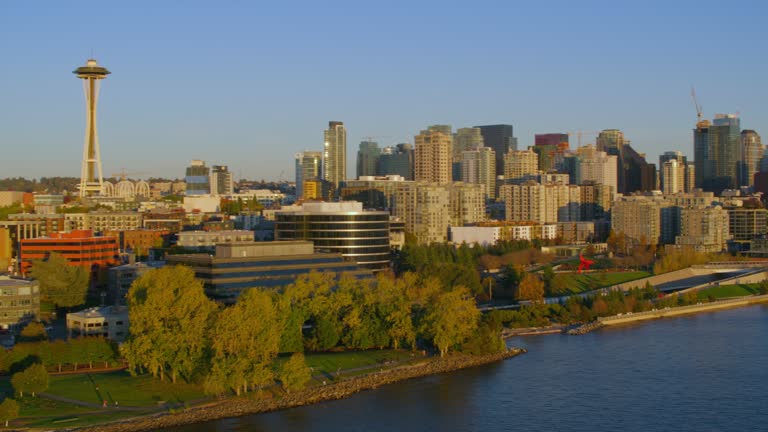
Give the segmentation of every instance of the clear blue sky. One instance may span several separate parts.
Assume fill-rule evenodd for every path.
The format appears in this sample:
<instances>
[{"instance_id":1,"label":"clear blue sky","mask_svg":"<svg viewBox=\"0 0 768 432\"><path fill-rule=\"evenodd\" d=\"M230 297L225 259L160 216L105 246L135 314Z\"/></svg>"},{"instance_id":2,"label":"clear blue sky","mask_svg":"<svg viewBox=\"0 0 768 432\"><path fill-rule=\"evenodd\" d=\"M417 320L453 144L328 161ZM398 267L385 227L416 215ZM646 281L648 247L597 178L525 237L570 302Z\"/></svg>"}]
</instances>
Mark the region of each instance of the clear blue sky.
<instances>
[{"instance_id":1,"label":"clear blue sky","mask_svg":"<svg viewBox=\"0 0 768 432\"><path fill-rule=\"evenodd\" d=\"M348 176L354 176L354 156L361 138L373 135L383 146L411 140L426 124L445 123L458 127L499 123L513 123L521 147L533 144L534 133L619 128L653 163L664 150L679 149L692 156L691 132L696 119L689 88L695 85L707 119L719 112L741 112L742 126L768 135L768 47L768 8L764 2L684 1L630 2L602 1L491 2L481 1L399 2L192 2L122 2L0 1L0 176L79 176L85 120L82 87L71 71L92 55L114 73L103 84L99 110L99 131L105 175L123 168L156 176L181 177L190 159L204 159L210 164L227 164L239 176L255 179L293 178L293 153L322 147L322 132L329 120L344 120L348 130Z\"/></svg>"}]
</instances>

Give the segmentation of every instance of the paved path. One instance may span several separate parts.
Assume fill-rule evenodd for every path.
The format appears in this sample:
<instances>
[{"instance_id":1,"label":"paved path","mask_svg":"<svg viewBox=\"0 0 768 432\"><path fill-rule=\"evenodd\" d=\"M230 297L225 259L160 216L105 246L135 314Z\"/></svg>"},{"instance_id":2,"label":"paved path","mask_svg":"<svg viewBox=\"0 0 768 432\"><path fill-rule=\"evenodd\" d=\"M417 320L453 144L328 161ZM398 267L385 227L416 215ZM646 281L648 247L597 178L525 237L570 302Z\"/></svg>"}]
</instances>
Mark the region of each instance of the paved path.
<instances>
[{"instance_id":1,"label":"paved path","mask_svg":"<svg viewBox=\"0 0 768 432\"><path fill-rule=\"evenodd\" d=\"M56 395L45 393L39 393L38 396L48 399L63 402L84 407L95 408L113 411L145 411L151 407L129 407L108 405L105 409L101 404L87 402L75 399L68 398Z\"/></svg>"}]
</instances>

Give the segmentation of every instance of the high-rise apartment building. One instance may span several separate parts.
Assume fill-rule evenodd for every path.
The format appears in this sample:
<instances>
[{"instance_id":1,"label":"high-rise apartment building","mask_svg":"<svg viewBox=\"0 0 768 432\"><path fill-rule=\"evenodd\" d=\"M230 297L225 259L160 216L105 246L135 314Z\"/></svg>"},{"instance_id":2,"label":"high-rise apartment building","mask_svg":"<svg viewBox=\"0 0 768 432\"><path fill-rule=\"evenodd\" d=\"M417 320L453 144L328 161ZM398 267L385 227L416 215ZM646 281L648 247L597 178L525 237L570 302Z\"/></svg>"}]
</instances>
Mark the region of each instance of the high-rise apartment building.
<instances>
[{"instance_id":1,"label":"high-rise apartment building","mask_svg":"<svg viewBox=\"0 0 768 432\"><path fill-rule=\"evenodd\" d=\"M232 173L229 171L227 166L219 165L214 165L211 167L210 182L211 193L215 195L232 195L234 192L234 183Z\"/></svg>"},{"instance_id":2,"label":"high-rise apartment building","mask_svg":"<svg viewBox=\"0 0 768 432\"><path fill-rule=\"evenodd\" d=\"M668 151L659 156L659 167L661 186L662 192L666 194L672 194L680 192L688 192L692 189L687 188L686 180L688 175L688 163L686 158L681 151Z\"/></svg>"},{"instance_id":3,"label":"high-rise apartment building","mask_svg":"<svg viewBox=\"0 0 768 432\"><path fill-rule=\"evenodd\" d=\"M532 181L527 181L521 184L513 184L503 185L500 189L499 196L505 203L507 221L541 223L552 223L570 221L579 221L581 217L581 189L578 185L556 184L542 184Z\"/></svg>"},{"instance_id":4,"label":"high-rise apartment building","mask_svg":"<svg viewBox=\"0 0 768 432\"><path fill-rule=\"evenodd\" d=\"M613 155L609 155L604 151L597 150L593 145L587 145L576 149L575 180L575 184L582 184L590 182L610 186L614 192L618 190L618 177L617 173L618 165L618 156Z\"/></svg>"},{"instance_id":5,"label":"high-rise apartment building","mask_svg":"<svg viewBox=\"0 0 768 432\"><path fill-rule=\"evenodd\" d=\"M518 150L517 139L514 137L512 125L505 124L476 126L475 127L480 129L483 137L484 145L493 149L496 156L496 172L500 174L504 172L504 156L511 150Z\"/></svg>"},{"instance_id":6,"label":"high-rise apartment building","mask_svg":"<svg viewBox=\"0 0 768 432\"><path fill-rule=\"evenodd\" d=\"M450 191L451 213L451 226L461 226L481 222L486 219L486 212L484 187L480 184L473 184L469 183L455 182L449 186Z\"/></svg>"},{"instance_id":7,"label":"high-rise apartment building","mask_svg":"<svg viewBox=\"0 0 768 432\"><path fill-rule=\"evenodd\" d=\"M527 176L532 176L538 174L539 170L538 161L538 155L530 147L525 150L510 150L504 157L504 175L505 181L512 181L524 179Z\"/></svg>"},{"instance_id":8,"label":"high-rise apartment building","mask_svg":"<svg viewBox=\"0 0 768 432\"><path fill-rule=\"evenodd\" d=\"M719 206L703 208L685 208L680 210L680 233L675 240L676 245L682 247L690 247L699 252L720 252L727 249L727 242L731 237L729 233L729 216L727 211Z\"/></svg>"},{"instance_id":9,"label":"high-rise apartment building","mask_svg":"<svg viewBox=\"0 0 768 432\"><path fill-rule=\"evenodd\" d=\"M436 130L432 130L428 129L423 131L415 137L415 181L431 182L441 184L449 184L452 180L452 136Z\"/></svg>"},{"instance_id":10,"label":"high-rise apartment building","mask_svg":"<svg viewBox=\"0 0 768 432\"><path fill-rule=\"evenodd\" d=\"M475 150L484 146L483 137L480 128L459 128L454 135L453 140L453 162L461 162L463 152Z\"/></svg>"},{"instance_id":11,"label":"high-rise apartment building","mask_svg":"<svg viewBox=\"0 0 768 432\"><path fill-rule=\"evenodd\" d=\"M321 172L323 153L314 151L305 151L296 154L295 159L295 176L296 198L298 200L304 199L304 182L308 180L319 180L321 177Z\"/></svg>"},{"instance_id":12,"label":"high-rise apartment building","mask_svg":"<svg viewBox=\"0 0 768 432\"><path fill-rule=\"evenodd\" d=\"M685 178L684 182L685 186L685 192L688 193L692 192L696 188L696 184L697 176L695 162L690 161L686 163L685 170Z\"/></svg>"},{"instance_id":13,"label":"high-rise apartment building","mask_svg":"<svg viewBox=\"0 0 768 432\"><path fill-rule=\"evenodd\" d=\"M671 159L664 161L661 165L661 170L662 192L665 194L673 194L681 192L685 192L685 171L686 165L681 163L676 159Z\"/></svg>"},{"instance_id":14,"label":"high-rise apartment building","mask_svg":"<svg viewBox=\"0 0 768 432\"><path fill-rule=\"evenodd\" d=\"M346 180L346 148L347 134L343 122L335 121L329 121L329 127L324 132L324 142L322 172L323 178L332 184L334 189L338 190L339 186Z\"/></svg>"},{"instance_id":15,"label":"high-rise apartment building","mask_svg":"<svg viewBox=\"0 0 768 432\"><path fill-rule=\"evenodd\" d=\"M378 143L373 141L362 141L359 145L359 149L357 153L357 161L356 172L358 178L364 176L376 176L377 162L382 150L378 147Z\"/></svg>"},{"instance_id":16,"label":"high-rise apartment building","mask_svg":"<svg viewBox=\"0 0 768 432\"><path fill-rule=\"evenodd\" d=\"M398 175L402 177L406 180L414 180L414 152L412 144L402 143L392 147L385 147L378 159L376 172L376 176Z\"/></svg>"},{"instance_id":17,"label":"high-rise apartment building","mask_svg":"<svg viewBox=\"0 0 768 432\"><path fill-rule=\"evenodd\" d=\"M394 215L398 217L404 222L406 231L414 236L419 244L443 243L447 241L448 229L451 223L451 195L449 187L441 184L417 182L405 182L398 186L395 196L395 208Z\"/></svg>"},{"instance_id":18,"label":"high-rise apartment building","mask_svg":"<svg viewBox=\"0 0 768 432\"><path fill-rule=\"evenodd\" d=\"M483 185L484 193L488 199L495 199L496 195L496 187L495 154L492 148L484 147L480 147L474 150L469 150L462 152L461 165L462 176L461 177L462 182Z\"/></svg>"},{"instance_id":19,"label":"high-rise apartment building","mask_svg":"<svg viewBox=\"0 0 768 432\"><path fill-rule=\"evenodd\" d=\"M185 195L206 195L211 193L210 180L210 168L206 166L204 161L200 160L192 160L190 164L186 169L186 173L185 180L186 184Z\"/></svg>"},{"instance_id":20,"label":"high-rise apartment building","mask_svg":"<svg viewBox=\"0 0 768 432\"><path fill-rule=\"evenodd\" d=\"M741 172L741 186L754 186L754 174L760 171L760 163L764 154L764 147L761 142L761 138L759 134L753 130L743 130L740 136L741 144L743 151L743 162Z\"/></svg>"},{"instance_id":21,"label":"high-rise apartment building","mask_svg":"<svg viewBox=\"0 0 768 432\"><path fill-rule=\"evenodd\" d=\"M635 196L624 196L613 202L611 210L611 228L616 233L624 233L630 241L636 244L647 244L654 245L664 243L662 230L664 226L670 227L671 223L664 223L663 210L672 207L672 203L659 197L653 197L639 195Z\"/></svg>"}]
</instances>

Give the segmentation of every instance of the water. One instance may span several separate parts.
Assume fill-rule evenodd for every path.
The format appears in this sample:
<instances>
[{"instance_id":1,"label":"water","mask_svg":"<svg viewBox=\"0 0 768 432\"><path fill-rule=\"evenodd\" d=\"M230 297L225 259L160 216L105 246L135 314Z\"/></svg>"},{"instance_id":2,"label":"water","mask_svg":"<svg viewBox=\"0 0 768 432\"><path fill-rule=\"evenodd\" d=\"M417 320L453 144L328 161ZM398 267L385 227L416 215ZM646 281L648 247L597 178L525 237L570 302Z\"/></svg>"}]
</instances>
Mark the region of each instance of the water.
<instances>
[{"instance_id":1,"label":"water","mask_svg":"<svg viewBox=\"0 0 768 432\"><path fill-rule=\"evenodd\" d=\"M399 383L355 395L347 399L276 412L169 429L174 432L253 431L310 431L327 432L350 431L615 431L768 431L768 306L752 306L743 308L606 329L581 336L551 335L511 339L509 344L529 349L528 353L494 365Z\"/></svg>"}]
</instances>

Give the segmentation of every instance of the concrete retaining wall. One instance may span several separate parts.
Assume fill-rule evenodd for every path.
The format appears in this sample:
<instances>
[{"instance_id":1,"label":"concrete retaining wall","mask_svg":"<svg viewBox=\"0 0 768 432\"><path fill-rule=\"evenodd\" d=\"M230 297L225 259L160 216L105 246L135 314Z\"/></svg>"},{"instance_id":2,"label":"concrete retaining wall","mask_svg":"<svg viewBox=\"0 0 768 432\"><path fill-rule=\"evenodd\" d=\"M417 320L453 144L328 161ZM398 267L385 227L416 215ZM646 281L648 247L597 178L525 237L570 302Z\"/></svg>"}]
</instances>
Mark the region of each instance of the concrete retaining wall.
<instances>
[{"instance_id":1,"label":"concrete retaining wall","mask_svg":"<svg viewBox=\"0 0 768 432\"><path fill-rule=\"evenodd\" d=\"M638 321L654 319L707 311L744 306L757 303L768 302L768 295L761 295L759 296L750 296L736 299L724 300L708 303L703 303L687 306L683 306L652 311L634 313L598 318L599 322L604 325L614 325Z\"/></svg>"}]
</instances>

